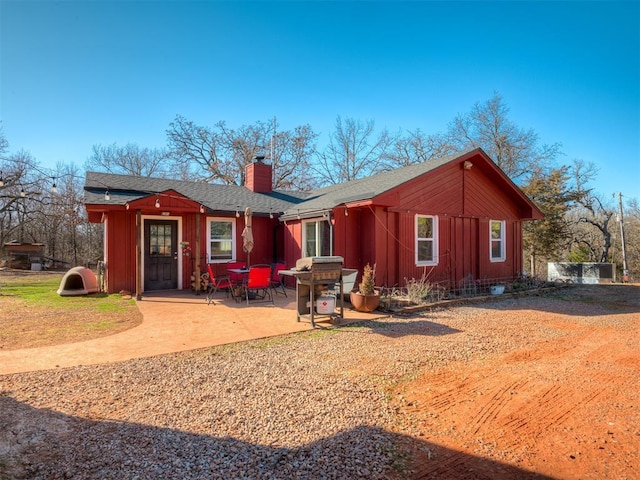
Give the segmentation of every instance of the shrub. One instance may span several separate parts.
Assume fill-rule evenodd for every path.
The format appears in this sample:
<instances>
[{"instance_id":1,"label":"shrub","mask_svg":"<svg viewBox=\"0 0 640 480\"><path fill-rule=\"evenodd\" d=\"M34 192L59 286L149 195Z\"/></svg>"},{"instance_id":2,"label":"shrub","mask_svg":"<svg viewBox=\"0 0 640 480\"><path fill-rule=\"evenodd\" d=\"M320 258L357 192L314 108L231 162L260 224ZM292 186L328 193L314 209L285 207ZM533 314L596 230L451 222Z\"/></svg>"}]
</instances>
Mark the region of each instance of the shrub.
<instances>
[{"instance_id":1,"label":"shrub","mask_svg":"<svg viewBox=\"0 0 640 480\"><path fill-rule=\"evenodd\" d=\"M363 273L362 280L359 285L359 292L363 295L370 295L374 294L375 286L375 263L372 268L368 262L364 268Z\"/></svg>"}]
</instances>

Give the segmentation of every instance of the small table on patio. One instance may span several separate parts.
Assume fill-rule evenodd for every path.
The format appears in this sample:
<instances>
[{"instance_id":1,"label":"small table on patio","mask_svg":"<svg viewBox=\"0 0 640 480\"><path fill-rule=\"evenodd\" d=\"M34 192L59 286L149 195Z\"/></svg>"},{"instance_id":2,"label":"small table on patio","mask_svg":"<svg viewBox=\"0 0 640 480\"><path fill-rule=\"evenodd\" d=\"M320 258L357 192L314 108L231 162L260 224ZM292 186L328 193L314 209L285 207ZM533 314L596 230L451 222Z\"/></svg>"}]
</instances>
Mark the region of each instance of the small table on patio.
<instances>
[{"instance_id":1,"label":"small table on patio","mask_svg":"<svg viewBox=\"0 0 640 480\"><path fill-rule=\"evenodd\" d=\"M243 284L246 280L249 270L248 268L232 268L227 270L228 274L229 273L235 274L235 279L230 276L231 284L230 291L232 296L236 302L240 302L241 300L237 294L236 289Z\"/></svg>"}]
</instances>

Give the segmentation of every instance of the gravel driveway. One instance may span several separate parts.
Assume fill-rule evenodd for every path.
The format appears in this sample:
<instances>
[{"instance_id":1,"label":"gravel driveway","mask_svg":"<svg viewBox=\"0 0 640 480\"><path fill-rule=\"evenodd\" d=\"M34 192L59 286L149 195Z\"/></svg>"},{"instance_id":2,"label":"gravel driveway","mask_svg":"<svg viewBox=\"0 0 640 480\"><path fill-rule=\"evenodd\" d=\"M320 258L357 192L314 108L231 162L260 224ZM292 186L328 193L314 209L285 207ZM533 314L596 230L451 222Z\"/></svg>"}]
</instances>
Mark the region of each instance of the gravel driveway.
<instances>
[{"instance_id":1,"label":"gravel driveway","mask_svg":"<svg viewBox=\"0 0 640 480\"><path fill-rule=\"evenodd\" d=\"M528 321L526 313L538 309L558 312L581 300L568 291L548 297L532 296L450 308L407 318L391 318L334 329L305 332L263 341L255 341L108 365L0 376L0 479L26 478L33 479L383 479L413 478L416 470L410 461L417 455L430 459L440 454L433 441L421 441L419 432L408 427L406 417L398 417L398 387L426 373L455 364L494 358L537 343L551 342L563 333L550 322ZM503 478L542 478L512 465L502 466Z\"/></svg>"}]
</instances>

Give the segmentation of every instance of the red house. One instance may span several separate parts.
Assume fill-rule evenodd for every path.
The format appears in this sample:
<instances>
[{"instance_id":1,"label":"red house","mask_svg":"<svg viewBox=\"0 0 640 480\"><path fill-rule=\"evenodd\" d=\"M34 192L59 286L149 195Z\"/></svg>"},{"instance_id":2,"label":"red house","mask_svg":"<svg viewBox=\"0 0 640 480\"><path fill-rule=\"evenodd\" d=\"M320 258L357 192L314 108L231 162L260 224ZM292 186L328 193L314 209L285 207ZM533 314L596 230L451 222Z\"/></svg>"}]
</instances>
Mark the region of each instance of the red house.
<instances>
[{"instance_id":1,"label":"red house","mask_svg":"<svg viewBox=\"0 0 640 480\"><path fill-rule=\"evenodd\" d=\"M539 210L480 148L461 154L447 157L312 191L305 194L273 191L271 165L258 161L247 166L247 186L232 186L87 172L85 188L85 202L90 221L105 223L105 256L108 291L130 290L140 294L149 290L190 288L192 273L203 271L207 262L222 268L231 259L247 260L240 235L245 225L244 211L251 208L255 247L250 254L251 264L281 261L292 267L300 256L342 255L345 267L361 270L366 263L376 264L376 284L380 286L404 286L405 279L427 277L455 288L465 279L486 279L515 277L522 273L522 222L543 218Z\"/></svg>"}]
</instances>

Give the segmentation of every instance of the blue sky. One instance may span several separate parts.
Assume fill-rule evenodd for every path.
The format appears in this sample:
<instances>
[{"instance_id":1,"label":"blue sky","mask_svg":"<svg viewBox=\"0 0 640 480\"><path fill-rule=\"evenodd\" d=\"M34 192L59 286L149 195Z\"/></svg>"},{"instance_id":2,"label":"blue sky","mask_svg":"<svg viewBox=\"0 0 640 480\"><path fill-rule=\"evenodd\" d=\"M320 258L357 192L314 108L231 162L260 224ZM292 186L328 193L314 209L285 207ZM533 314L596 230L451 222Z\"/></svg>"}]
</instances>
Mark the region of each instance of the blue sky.
<instances>
[{"instance_id":1,"label":"blue sky","mask_svg":"<svg viewBox=\"0 0 640 480\"><path fill-rule=\"evenodd\" d=\"M164 147L167 127L177 114L204 126L223 120L232 128L276 117L283 130L307 123L326 140L338 116L375 121L378 128L413 130L419 128L426 133L443 132L454 117L499 92L510 109L510 119L520 127L537 131L542 143L562 143L563 164L577 158L597 164L600 174L593 186L607 196L617 191L640 200L640 2L634 1L371 2L291 1L287 2L64 1L0 0L0 118L11 151L27 150L46 168L61 162L83 166L93 145L132 142L144 147Z\"/></svg>"}]
</instances>

